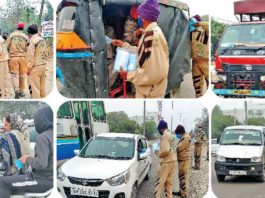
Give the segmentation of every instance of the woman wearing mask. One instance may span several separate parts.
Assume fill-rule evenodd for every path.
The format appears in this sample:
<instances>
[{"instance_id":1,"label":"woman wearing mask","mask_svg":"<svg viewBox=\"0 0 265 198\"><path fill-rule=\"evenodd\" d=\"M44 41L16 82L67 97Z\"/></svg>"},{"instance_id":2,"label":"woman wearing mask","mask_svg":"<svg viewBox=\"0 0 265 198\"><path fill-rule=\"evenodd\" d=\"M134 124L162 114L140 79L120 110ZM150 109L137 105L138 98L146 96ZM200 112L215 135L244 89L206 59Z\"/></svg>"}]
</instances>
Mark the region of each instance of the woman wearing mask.
<instances>
[{"instance_id":1,"label":"woman wearing mask","mask_svg":"<svg viewBox=\"0 0 265 198\"><path fill-rule=\"evenodd\" d=\"M0 170L5 171L4 175L11 175L15 173L17 173L17 169L15 167L15 163L17 159L24 155L29 154L30 143L29 138L29 133L28 128L26 124L24 124L22 119L18 114L14 113L9 115L8 115L5 120L4 127L4 131L5 131L0 137L0 156L2 162L0 164Z\"/></svg>"},{"instance_id":2,"label":"woman wearing mask","mask_svg":"<svg viewBox=\"0 0 265 198\"><path fill-rule=\"evenodd\" d=\"M173 192L174 195L178 195L182 197L188 197L189 195L188 187L189 185L189 175L191 159L191 138L189 134L185 132L185 128L181 125L178 125L175 131L176 136L179 140L178 144L177 145L177 155L179 174L180 192Z\"/></svg>"}]
</instances>

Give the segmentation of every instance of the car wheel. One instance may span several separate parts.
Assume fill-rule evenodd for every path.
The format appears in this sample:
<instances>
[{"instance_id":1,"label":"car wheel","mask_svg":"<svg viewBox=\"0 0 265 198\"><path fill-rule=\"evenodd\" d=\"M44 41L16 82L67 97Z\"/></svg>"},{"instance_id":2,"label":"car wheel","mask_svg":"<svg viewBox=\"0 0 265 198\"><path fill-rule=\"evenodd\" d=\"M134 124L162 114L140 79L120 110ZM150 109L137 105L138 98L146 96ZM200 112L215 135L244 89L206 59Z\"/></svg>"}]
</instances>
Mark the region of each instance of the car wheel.
<instances>
[{"instance_id":1,"label":"car wheel","mask_svg":"<svg viewBox=\"0 0 265 198\"><path fill-rule=\"evenodd\" d=\"M264 182L265 181L264 172L263 175L258 177L257 178L258 181L260 182Z\"/></svg>"},{"instance_id":2,"label":"car wheel","mask_svg":"<svg viewBox=\"0 0 265 198\"><path fill-rule=\"evenodd\" d=\"M137 198L137 186L135 183L134 186L132 188L131 194L130 198Z\"/></svg>"},{"instance_id":3,"label":"car wheel","mask_svg":"<svg viewBox=\"0 0 265 198\"><path fill-rule=\"evenodd\" d=\"M150 177L151 171L151 165L147 174L144 179L146 181L148 181Z\"/></svg>"},{"instance_id":4,"label":"car wheel","mask_svg":"<svg viewBox=\"0 0 265 198\"><path fill-rule=\"evenodd\" d=\"M224 182L225 178L225 175L217 175L217 178L218 182Z\"/></svg>"}]
</instances>

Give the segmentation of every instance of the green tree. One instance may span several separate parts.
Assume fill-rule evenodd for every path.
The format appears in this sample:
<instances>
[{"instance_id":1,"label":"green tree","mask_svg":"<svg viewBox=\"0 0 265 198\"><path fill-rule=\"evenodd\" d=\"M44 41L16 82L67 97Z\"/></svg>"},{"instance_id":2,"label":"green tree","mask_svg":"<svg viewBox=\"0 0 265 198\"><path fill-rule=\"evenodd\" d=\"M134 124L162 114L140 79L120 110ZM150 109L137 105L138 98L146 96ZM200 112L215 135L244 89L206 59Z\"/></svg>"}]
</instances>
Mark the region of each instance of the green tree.
<instances>
[{"instance_id":1,"label":"green tree","mask_svg":"<svg viewBox=\"0 0 265 198\"><path fill-rule=\"evenodd\" d=\"M265 118L259 117L255 117L253 118L249 118L247 123L250 125L261 126L265 126Z\"/></svg>"}]
</instances>

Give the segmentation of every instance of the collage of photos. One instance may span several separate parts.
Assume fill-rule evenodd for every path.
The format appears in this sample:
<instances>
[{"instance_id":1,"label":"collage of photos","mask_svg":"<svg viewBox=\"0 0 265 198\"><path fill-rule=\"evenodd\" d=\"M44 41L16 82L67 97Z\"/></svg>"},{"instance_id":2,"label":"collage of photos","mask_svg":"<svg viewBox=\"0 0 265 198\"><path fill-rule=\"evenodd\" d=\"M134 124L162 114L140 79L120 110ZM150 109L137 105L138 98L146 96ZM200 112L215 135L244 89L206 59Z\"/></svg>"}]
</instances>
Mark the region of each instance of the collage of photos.
<instances>
[{"instance_id":1,"label":"collage of photos","mask_svg":"<svg viewBox=\"0 0 265 198\"><path fill-rule=\"evenodd\" d=\"M265 198L265 21L265 0L122 0L0 0L0 198L236 198Z\"/></svg>"}]
</instances>

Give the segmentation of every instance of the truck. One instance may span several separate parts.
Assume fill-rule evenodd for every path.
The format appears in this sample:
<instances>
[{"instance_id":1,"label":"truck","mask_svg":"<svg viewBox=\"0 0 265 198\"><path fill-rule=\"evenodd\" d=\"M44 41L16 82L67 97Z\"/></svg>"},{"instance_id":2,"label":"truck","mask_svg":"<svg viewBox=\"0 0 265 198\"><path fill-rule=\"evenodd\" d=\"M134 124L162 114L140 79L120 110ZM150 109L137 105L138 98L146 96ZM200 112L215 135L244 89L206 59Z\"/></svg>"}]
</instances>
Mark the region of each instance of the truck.
<instances>
[{"instance_id":1,"label":"truck","mask_svg":"<svg viewBox=\"0 0 265 198\"><path fill-rule=\"evenodd\" d=\"M109 126L107 120L107 116L105 110L104 101L74 101L64 103L59 109L57 113L57 160L59 161L69 159L75 156L75 150L81 150L86 143L94 136L98 134L105 133L109 133Z\"/></svg>"},{"instance_id":2,"label":"truck","mask_svg":"<svg viewBox=\"0 0 265 198\"><path fill-rule=\"evenodd\" d=\"M71 98L119 98L124 97L124 82L118 77L114 84L110 84L109 73L107 61L107 50L106 33L105 28L110 25L114 27L116 39L122 39L124 24L127 18L130 14L130 7L139 5L145 0L62 0L57 9L57 38L56 43L57 55L57 67L64 79L64 83L58 83L60 93L66 97ZM187 4L177 0L159 0L161 12L159 19L159 24L167 40L170 52L169 54L170 64L168 78L167 97L171 97L175 89L179 88L185 75L191 71L191 49L189 25L189 8ZM131 85L131 92L128 88L128 95L132 95L133 89Z\"/></svg>"},{"instance_id":3,"label":"truck","mask_svg":"<svg viewBox=\"0 0 265 198\"><path fill-rule=\"evenodd\" d=\"M240 126L232 126L225 128L219 142L218 148L216 153L215 168L216 175L219 182L224 182L227 176L248 176L253 177L257 179L257 181L264 182L265 166L265 146L264 148L265 140L265 126L258 126L242 125Z\"/></svg>"},{"instance_id":4,"label":"truck","mask_svg":"<svg viewBox=\"0 0 265 198\"><path fill-rule=\"evenodd\" d=\"M227 26L220 40L218 48L215 57L215 68L216 78L212 79L213 89L214 93L225 98L232 97L238 98L253 97L258 97L262 98L265 97L265 39L264 35L265 29L265 5L264 1L256 0L247 0L245 1L238 1L234 2L234 12L239 21L239 23L232 24Z\"/></svg>"}]
</instances>

